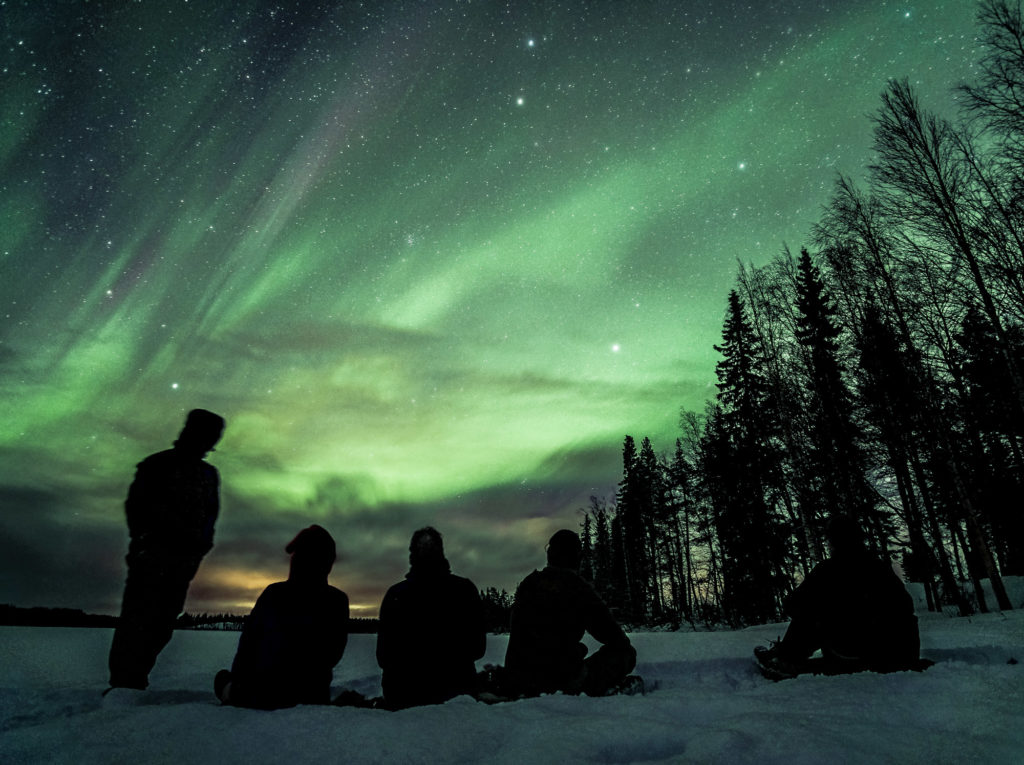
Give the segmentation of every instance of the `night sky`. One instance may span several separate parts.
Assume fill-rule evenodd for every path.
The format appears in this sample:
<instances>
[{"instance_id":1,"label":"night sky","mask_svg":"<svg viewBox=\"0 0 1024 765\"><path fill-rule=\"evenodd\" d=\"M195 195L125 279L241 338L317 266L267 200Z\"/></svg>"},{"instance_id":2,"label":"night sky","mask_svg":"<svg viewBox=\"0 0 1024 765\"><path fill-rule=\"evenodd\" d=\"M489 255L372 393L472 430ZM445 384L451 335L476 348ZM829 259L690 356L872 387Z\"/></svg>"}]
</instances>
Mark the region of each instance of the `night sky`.
<instances>
[{"instance_id":1,"label":"night sky","mask_svg":"<svg viewBox=\"0 0 1024 765\"><path fill-rule=\"evenodd\" d=\"M0 0L0 602L117 612L124 575L124 495L137 461L172 444L189 408L210 408L228 419L226 435L209 460L222 471L222 507L216 543L191 588L189 610L246 612L264 585L287 576L285 545L298 529L317 521L334 533L340 553L331 581L351 594L354 615L374 615L385 588L405 575L409 534L426 523L439 527L455 572L508 590L543 560L545 539L559 527L577 528L589 495L614 496L624 434L651 437L657 451L672 451L681 407L701 410L714 391L715 351L738 260L761 264L783 248L802 246L840 171L860 178L870 158L872 114L888 78L908 76L930 108L955 114L950 87L970 77L978 54L973 2L728 2L352 2Z\"/></svg>"}]
</instances>

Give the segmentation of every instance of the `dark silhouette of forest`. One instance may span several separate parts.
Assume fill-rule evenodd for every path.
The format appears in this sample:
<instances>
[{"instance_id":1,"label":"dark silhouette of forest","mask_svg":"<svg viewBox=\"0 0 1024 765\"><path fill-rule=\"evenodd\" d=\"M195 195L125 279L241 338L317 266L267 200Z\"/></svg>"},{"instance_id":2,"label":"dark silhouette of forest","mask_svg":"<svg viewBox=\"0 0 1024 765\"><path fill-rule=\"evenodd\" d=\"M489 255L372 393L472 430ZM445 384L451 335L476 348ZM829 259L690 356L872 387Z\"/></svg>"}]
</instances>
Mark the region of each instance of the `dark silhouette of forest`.
<instances>
[{"instance_id":1,"label":"dark silhouette of forest","mask_svg":"<svg viewBox=\"0 0 1024 765\"><path fill-rule=\"evenodd\" d=\"M119 617L111 615L91 614L78 609L39 607L20 607L8 604L0 604L0 626L46 626L115 628ZM184 630L213 630L240 631L244 625L246 616L228 613L183 613L175 621L175 629ZM354 634L372 634L377 632L377 620L370 618L350 618L348 632Z\"/></svg>"},{"instance_id":2,"label":"dark silhouette of forest","mask_svg":"<svg viewBox=\"0 0 1024 765\"><path fill-rule=\"evenodd\" d=\"M962 111L954 121L931 113L907 80L890 82L873 117L875 157L862 187L842 176L812 233L812 251L783 252L763 267L740 264L735 288L729 294L716 371L718 393L702 412L684 411L673 455L659 459L648 439L624 438L622 479L613 502L594 500L583 516L584 573L626 622L637 625L725 622L738 625L777 620L783 600L808 570L826 555L822 529L834 515L855 518L866 532L871 550L900 562L909 581L923 582L929 608L955 607L961 613L1011 608L1002 577L1024 574L1024 31L1019 2L985 0L978 13L982 54L977 82L955 89ZM989 580L994 603L982 591L982 579Z\"/></svg>"}]
</instances>

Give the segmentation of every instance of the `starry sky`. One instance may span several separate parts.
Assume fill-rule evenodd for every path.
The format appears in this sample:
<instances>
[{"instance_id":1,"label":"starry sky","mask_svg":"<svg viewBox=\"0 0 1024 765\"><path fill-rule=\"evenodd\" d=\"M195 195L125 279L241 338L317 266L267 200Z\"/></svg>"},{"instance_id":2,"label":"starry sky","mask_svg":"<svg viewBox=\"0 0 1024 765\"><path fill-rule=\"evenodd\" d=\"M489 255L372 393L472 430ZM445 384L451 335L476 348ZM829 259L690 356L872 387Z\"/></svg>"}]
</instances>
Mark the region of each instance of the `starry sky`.
<instances>
[{"instance_id":1,"label":"starry sky","mask_svg":"<svg viewBox=\"0 0 1024 765\"><path fill-rule=\"evenodd\" d=\"M971 77L978 52L973 2L930 0L590 2L158 0L110 1L0 0L0 602L117 612L124 575L124 495L137 461L172 444L189 408L212 408L229 421L225 436L209 459L222 473L222 508L216 544L192 585L188 610L246 612L263 587L288 573L284 545L300 528L317 521L334 534L340 553L331 582L350 593L354 615L374 615L385 588L405 575L409 534L426 523L442 531L453 568L479 585L510 589L543 560L547 536L560 527L576 528L591 495L611 498L620 477L622 436L650 436L657 451L671 452L681 408L699 409L714 392L715 350L738 260L761 264L783 248L802 246L840 171L859 178L870 159L871 120L888 77L909 77L931 108L953 115L952 85Z\"/></svg>"}]
</instances>

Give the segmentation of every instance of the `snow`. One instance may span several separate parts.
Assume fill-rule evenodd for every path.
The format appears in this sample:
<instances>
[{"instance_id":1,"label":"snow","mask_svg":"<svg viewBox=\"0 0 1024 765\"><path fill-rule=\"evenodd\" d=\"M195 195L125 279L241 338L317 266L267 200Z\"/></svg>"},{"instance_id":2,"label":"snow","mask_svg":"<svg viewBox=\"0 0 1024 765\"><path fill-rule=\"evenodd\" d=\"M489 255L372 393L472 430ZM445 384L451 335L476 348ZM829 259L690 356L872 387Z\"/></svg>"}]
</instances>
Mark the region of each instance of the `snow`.
<instances>
[{"instance_id":1,"label":"snow","mask_svg":"<svg viewBox=\"0 0 1024 765\"><path fill-rule=\"evenodd\" d=\"M1024 665L1009 660L1024 661L1024 610L955 619L933 614L921 616L922 655L938 663L926 672L799 678L774 684L760 677L749 658L753 647L781 635L786 625L768 625L735 632L644 633L631 635L639 654L638 671L654 689L642 696L597 698L556 695L489 706L463 696L442 705L398 712L330 707L304 707L268 712L221 707L212 696L212 678L217 669L230 665L239 633L179 631L161 655L147 692L119 690L102 698L110 630L0 627L0 762L9 763L326 763L628 763L632 762L757 763L1018 763L1024 758ZM335 673L334 693L349 687L374 696L380 691L373 636L355 635ZM500 663L507 638L490 635L486 662Z\"/></svg>"}]
</instances>

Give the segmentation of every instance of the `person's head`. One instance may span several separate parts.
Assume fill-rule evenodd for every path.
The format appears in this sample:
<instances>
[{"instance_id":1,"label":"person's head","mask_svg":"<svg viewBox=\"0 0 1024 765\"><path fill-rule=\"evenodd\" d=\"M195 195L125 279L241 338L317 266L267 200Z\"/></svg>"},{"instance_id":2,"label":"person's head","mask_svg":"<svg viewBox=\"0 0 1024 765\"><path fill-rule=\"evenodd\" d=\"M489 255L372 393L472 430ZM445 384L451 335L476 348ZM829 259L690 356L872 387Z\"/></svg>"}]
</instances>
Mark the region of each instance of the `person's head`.
<instances>
[{"instance_id":1,"label":"person's head","mask_svg":"<svg viewBox=\"0 0 1024 765\"><path fill-rule=\"evenodd\" d=\"M582 550L581 542L577 534L567 529L563 529L556 532L550 539L547 546L547 561L549 566L578 570L580 565Z\"/></svg>"},{"instance_id":2,"label":"person's head","mask_svg":"<svg viewBox=\"0 0 1024 765\"><path fill-rule=\"evenodd\" d=\"M225 421L221 416L204 409L193 409L187 415L185 424L178 438L175 442L176 447L204 455L211 450L220 439L225 426Z\"/></svg>"},{"instance_id":3,"label":"person's head","mask_svg":"<svg viewBox=\"0 0 1024 765\"><path fill-rule=\"evenodd\" d=\"M295 538L285 547L285 551L291 555L290 578L325 579L331 570L336 558L336 546L333 537L321 526L315 524L301 530Z\"/></svg>"},{"instance_id":4,"label":"person's head","mask_svg":"<svg viewBox=\"0 0 1024 765\"><path fill-rule=\"evenodd\" d=\"M416 567L441 564L445 559L444 555L442 535L435 528L428 526L415 531L410 541L409 554L410 565Z\"/></svg>"},{"instance_id":5,"label":"person's head","mask_svg":"<svg viewBox=\"0 0 1024 765\"><path fill-rule=\"evenodd\" d=\"M857 520L849 516L843 515L837 515L829 520L826 529L826 536L832 557L861 553L865 548L865 536L861 527Z\"/></svg>"}]
</instances>

